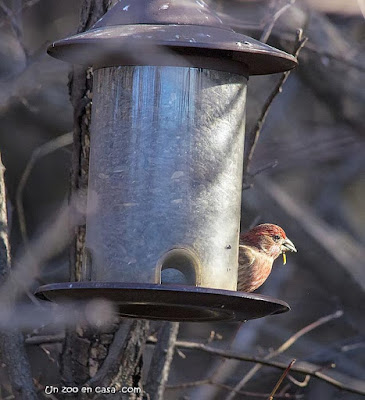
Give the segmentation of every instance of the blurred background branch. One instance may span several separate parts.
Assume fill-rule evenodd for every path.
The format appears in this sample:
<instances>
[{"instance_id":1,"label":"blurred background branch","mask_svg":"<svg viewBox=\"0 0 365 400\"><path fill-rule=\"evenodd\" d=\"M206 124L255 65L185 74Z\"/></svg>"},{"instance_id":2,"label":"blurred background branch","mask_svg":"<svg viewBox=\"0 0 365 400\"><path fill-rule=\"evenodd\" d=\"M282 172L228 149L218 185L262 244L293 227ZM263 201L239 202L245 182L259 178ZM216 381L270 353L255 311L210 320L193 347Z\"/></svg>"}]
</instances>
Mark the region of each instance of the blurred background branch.
<instances>
[{"instance_id":1,"label":"blurred background branch","mask_svg":"<svg viewBox=\"0 0 365 400\"><path fill-rule=\"evenodd\" d=\"M0 352L2 360L6 367L10 384L12 388L12 394L16 400L23 400L28 399L33 400L37 399L37 397L33 383L30 365L25 351L24 338L21 332L17 328L9 329L0 329ZM4 282L9 279L10 269L10 252L8 236L7 211L6 202L6 195L4 179L4 174L5 170L3 166L0 152L0 290L3 290ZM2 301L2 307L6 307L6 302ZM11 312L7 315L11 318Z\"/></svg>"}]
</instances>

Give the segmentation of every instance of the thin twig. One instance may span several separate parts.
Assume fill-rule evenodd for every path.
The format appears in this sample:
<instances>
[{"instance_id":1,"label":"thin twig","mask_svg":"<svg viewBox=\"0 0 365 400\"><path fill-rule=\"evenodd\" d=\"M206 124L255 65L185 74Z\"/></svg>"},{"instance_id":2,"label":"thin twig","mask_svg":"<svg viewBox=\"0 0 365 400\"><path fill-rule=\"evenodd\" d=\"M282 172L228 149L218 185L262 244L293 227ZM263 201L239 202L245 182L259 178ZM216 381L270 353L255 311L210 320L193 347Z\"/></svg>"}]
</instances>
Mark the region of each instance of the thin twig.
<instances>
[{"instance_id":1,"label":"thin twig","mask_svg":"<svg viewBox=\"0 0 365 400\"><path fill-rule=\"evenodd\" d=\"M302 388L307 386L311 378L311 376L310 375L306 375L303 381L299 381L289 374L287 377L293 384L299 387L303 387Z\"/></svg>"},{"instance_id":2,"label":"thin twig","mask_svg":"<svg viewBox=\"0 0 365 400\"><path fill-rule=\"evenodd\" d=\"M340 310L336 312L327 316L323 317L301 329L293 335L286 341L277 349L266 356L263 360L267 361L271 359L284 352L294 344L299 338L313 330L343 315L343 311ZM246 385L249 380L261 369L262 365L257 364L246 374L236 386L235 389L239 390ZM234 397L234 392L225 399L226 400L232 400Z\"/></svg>"},{"instance_id":3,"label":"thin twig","mask_svg":"<svg viewBox=\"0 0 365 400\"><path fill-rule=\"evenodd\" d=\"M306 375L305 379L301 382L296 379L290 375L288 375L287 378L298 387L306 387L308 384L311 378L311 376L310 375ZM317 372L323 371L327 369L334 368L336 367L336 364L332 363L328 364L330 365L325 365L318 368Z\"/></svg>"},{"instance_id":4,"label":"thin twig","mask_svg":"<svg viewBox=\"0 0 365 400\"><path fill-rule=\"evenodd\" d=\"M340 380L336 379L331 376L319 371L319 366L305 362L297 362L296 366L293 366L291 370L298 373L315 377L345 391L365 395L365 386L363 382L339 373L338 374L343 378ZM251 362L263 365L283 370L287 368L286 364L279 362L266 360L264 359L230 351L218 349L199 343L194 342L176 341L176 347L187 349L196 350L230 359L241 361ZM157 341L150 337L148 343L153 344ZM239 389L233 388L234 393ZM352 379L353 384L349 383Z\"/></svg>"},{"instance_id":5,"label":"thin twig","mask_svg":"<svg viewBox=\"0 0 365 400\"><path fill-rule=\"evenodd\" d=\"M190 382L186 382L181 384L173 385L167 385L166 388L168 390L178 390L205 385L211 385L226 390L230 392L234 390L231 386L216 382L211 379L202 380ZM266 399L270 395L267 393L262 393L246 391L236 391L236 395L237 394L251 398L253 397ZM279 399L281 398L286 399L300 399L304 396L302 395L279 394L275 397Z\"/></svg>"},{"instance_id":6,"label":"thin twig","mask_svg":"<svg viewBox=\"0 0 365 400\"><path fill-rule=\"evenodd\" d=\"M213 385L214 383L209 379L205 379L203 380L199 380L195 381L187 382L182 383L173 385L166 385L166 390L178 390L183 389L200 386L203 385Z\"/></svg>"},{"instance_id":7,"label":"thin twig","mask_svg":"<svg viewBox=\"0 0 365 400\"><path fill-rule=\"evenodd\" d=\"M334 313L320 318L316 321L308 325L297 332L281 345L278 349L271 353L267 357L268 360L284 352L296 342L299 338L317 328L335 319L339 318L343 316L343 310L339 310Z\"/></svg>"},{"instance_id":8,"label":"thin twig","mask_svg":"<svg viewBox=\"0 0 365 400\"><path fill-rule=\"evenodd\" d=\"M270 162L261 167L260 167L254 172L251 175L252 178L258 175L267 170L276 168L277 167L279 163L278 160L274 160L273 162Z\"/></svg>"},{"instance_id":9,"label":"thin twig","mask_svg":"<svg viewBox=\"0 0 365 400\"><path fill-rule=\"evenodd\" d=\"M273 29L275 24L282 14L288 9L295 3L295 0L289 0L288 4L285 5L276 12L271 19L267 25L264 29L262 34L260 38L260 41L266 43Z\"/></svg>"},{"instance_id":10,"label":"thin twig","mask_svg":"<svg viewBox=\"0 0 365 400\"><path fill-rule=\"evenodd\" d=\"M365 73L365 65L359 61L359 62L353 60L353 57L349 58L348 53L347 53L342 56L339 54L334 54L330 51L323 49L318 48L314 43L309 42L306 46L304 52L308 52L315 53L319 60L323 60L327 59L331 64L333 61L344 65L345 66ZM286 35L278 35L279 38L286 40Z\"/></svg>"},{"instance_id":11,"label":"thin twig","mask_svg":"<svg viewBox=\"0 0 365 400\"><path fill-rule=\"evenodd\" d=\"M12 14L14 18L18 17L18 15L22 13L25 9L30 7L38 3L41 0L31 0L23 2L22 6L14 11L12 11ZM4 25L5 19L6 18L0 18L0 28ZM5 13L4 11L5 17L9 18L8 17L7 13ZM3 1L2 2L3 4Z\"/></svg>"},{"instance_id":12,"label":"thin twig","mask_svg":"<svg viewBox=\"0 0 365 400\"><path fill-rule=\"evenodd\" d=\"M25 338L25 343L28 345L39 345L57 343L63 342L65 338L65 334L63 332L62 334L48 335L42 335L29 337Z\"/></svg>"},{"instance_id":13,"label":"thin twig","mask_svg":"<svg viewBox=\"0 0 365 400\"><path fill-rule=\"evenodd\" d=\"M274 100L278 94L282 92L282 89L284 84L288 78L292 70L290 70L283 73L279 81L267 99L263 107L260 115L254 127L248 136L250 141L248 148L249 148L249 152L245 161L244 169L246 177L249 173L250 164L252 160L260 135L262 127L265 121L268 114L270 108ZM297 58L300 52L306 42L308 38L302 36L303 34L302 30L298 29L296 33L296 37L294 49L292 54Z\"/></svg>"},{"instance_id":14,"label":"thin twig","mask_svg":"<svg viewBox=\"0 0 365 400\"><path fill-rule=\"evenodd\" d=\"M3 309L7 308L12 310L17 299L28 290L29 290L37 276L39 276L41 268L48 260L56 254L59 254L69 243L71 235L75 226L79 224L84 220L85 216L81 211L79 205L81 196L76 196L70 200L70 204L61 209L55 221L36 238L28 244L30 245L19 258L14 263L11 273L5 281L0 290L0 302L3 306Z\"/></svg>"},{"instance_id":15,"label":"thin twig","mask_svg":"<svg viewBox=\"0 0 365 400\"><path fill-rule=\"evenodd\" d=\"M270 361L270 359L286 350L297 340L302 336L312 330L326 323L343 315L342 310L335 313L324 317L305 327L290 338L276 350L264 358L254 357L250 355L246 355L232 351L219 349L196 342L180 341L176 341L176 347L201 351L234 360L252 362L259 364L255 372L264 365L283 370L287 368L286 364L275 361ZM291 370L305 375L309 375L317 378L343 390L359 394L365 395L365 385L354 378L349 377L339 373L337 375L343 378L341 381L320 371L320 366L308 363L297 362L295 366L293 366ZM150 336L148 342L154 344L156 343L156 338ZM237 385L234 389L234 391L240 390ZM353 384L350 383L352 379Z\"/></svg>"},{"instance_id":16,"label":"thin twig","mask_svg":"<svg viewBox=\"0 0 365 400\"><path fill-rule=\"evenodd\" d=\"M24 47L22 39L22 31L14 14L10 8L6 6L6 5L3 0L0 0L0 9L8 19L10 23L11 28L14 34L23 48L24 50Z\"/></svg>"},{"instance_id":17,"label":"thin twig","mask_svg":"<svg viewBox=\"0 0 365 400\"><path fill-rule=\"evenodd\" d=\"M28 239L24 209L23 204L23 194L25 186L33 168L36 163L39 159L68 145L72 144L73 138L73 133L69 132L53 139L45 143L34 150L24 170L18 185L16 192L16 206L18 215L20 230L24 244L27 245L28 243Z\"/></svg>"},{"instance_id":18,"label":"thin twig","mask_svg":"<svg viewBox=\"0 0 365 400\"><path fill-rule=\"evenodd\" d=\"M273 400L275 395L283 381L288 374L293 365L296 361L294 358L289 364L285 371L284 371L273 389L268 398L268 400Z\"/></svg>"}]
</instances>

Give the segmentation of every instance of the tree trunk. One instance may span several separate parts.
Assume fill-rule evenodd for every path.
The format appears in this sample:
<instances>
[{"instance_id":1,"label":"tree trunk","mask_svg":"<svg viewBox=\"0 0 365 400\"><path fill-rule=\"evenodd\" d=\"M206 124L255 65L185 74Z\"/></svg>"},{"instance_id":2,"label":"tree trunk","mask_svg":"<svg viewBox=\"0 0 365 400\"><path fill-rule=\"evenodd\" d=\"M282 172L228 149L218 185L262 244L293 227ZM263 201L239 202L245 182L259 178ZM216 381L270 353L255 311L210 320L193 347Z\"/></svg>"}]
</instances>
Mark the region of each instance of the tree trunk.
<instances>
[{"instance_id":1,"label":"tree trunk","mask_svg":"<svg viewBox=\"0 0 365 400\"><path fill-rule=\"evenodd\" d=\"M119 324L117 317L113 324L107 329L98 332L86 326L79 325L75 331L71 330L67 332L61 357L61 372L64 383L70 386L78 385L103 386L113 386L117 389L126 386L141 387L141 370L143 363L142 356L149 329L149 322L139 320L132 323L125 320ZM71 181L71 196L76 193L83 198L83 206L86 210L86 196L88 185L89 155L90 149L91 104L93 85L93 69L75 66L70 76L69 84L70 96L74 111L74 142ZM87 30L107 11L112 3L107 0L83 0L78 33ZM86 226L82 225L76 229L74 243L71 250L70 263L70 277L72 281L81 281L81 269L84 257ZM133 399L141 396L133 394L120 394L111 394L113 399ZM99 399L107 397L99 394L93 393L92 397Z\"/></svg>"}]
</instances>

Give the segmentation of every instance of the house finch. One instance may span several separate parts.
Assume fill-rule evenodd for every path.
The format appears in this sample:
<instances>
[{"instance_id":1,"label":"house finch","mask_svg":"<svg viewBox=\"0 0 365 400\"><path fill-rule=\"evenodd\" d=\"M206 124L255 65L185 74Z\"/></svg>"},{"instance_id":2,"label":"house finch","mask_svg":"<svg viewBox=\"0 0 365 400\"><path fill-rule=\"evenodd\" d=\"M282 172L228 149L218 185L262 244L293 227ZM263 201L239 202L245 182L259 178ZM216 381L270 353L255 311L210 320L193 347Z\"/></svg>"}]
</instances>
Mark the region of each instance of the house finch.
<instances>
[{"instance_id":1,"label":"house finch","mask_svg":"<svg viewBox=\"0 0 365 400\"><path fill-rule=\"evenodd\" d=\"M287 238L283 229L277 225L265 223L257 226L240 236L239 253L238 278L238 285L237 289L240 291L251 292L255 290L265 282L271 271L274 260L281 254L283 255L283 263L286 263L285 251L297 252L295 245Z\"/></svg>"}]
</instances>

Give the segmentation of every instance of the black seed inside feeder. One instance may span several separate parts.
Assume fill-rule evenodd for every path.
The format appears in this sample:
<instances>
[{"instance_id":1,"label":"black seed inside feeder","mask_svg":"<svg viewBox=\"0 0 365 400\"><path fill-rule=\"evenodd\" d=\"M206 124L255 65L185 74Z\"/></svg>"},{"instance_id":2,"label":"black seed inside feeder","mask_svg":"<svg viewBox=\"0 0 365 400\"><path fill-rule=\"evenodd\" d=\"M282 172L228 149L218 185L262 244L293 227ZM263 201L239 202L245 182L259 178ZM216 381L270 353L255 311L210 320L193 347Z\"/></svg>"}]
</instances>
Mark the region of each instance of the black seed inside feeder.
<instances>
[{"instance_id":1,"label":"black seed inside feeder","mask_svg":"<svg viewBox=\"0 0 365 400\"><path fill-rule=\"evenodd\" d=\"M93 205L87 214L86 261L83 265L83 282L48 284L37 289L38 296L53 301L104 298L117 303L121 316L178 321L246 320L287 311L289 307L285 302L260 295L237 292L238 243L240 216L246 93L248 75L282 72L297 65L294 57L244 35L238 34L225 25L202 1L133 0L119 2L88 31L56 42L48 49L49 54L63 60L95 67L92 112L89 182L89 204Z\"/></svg>"}]
</instances>

